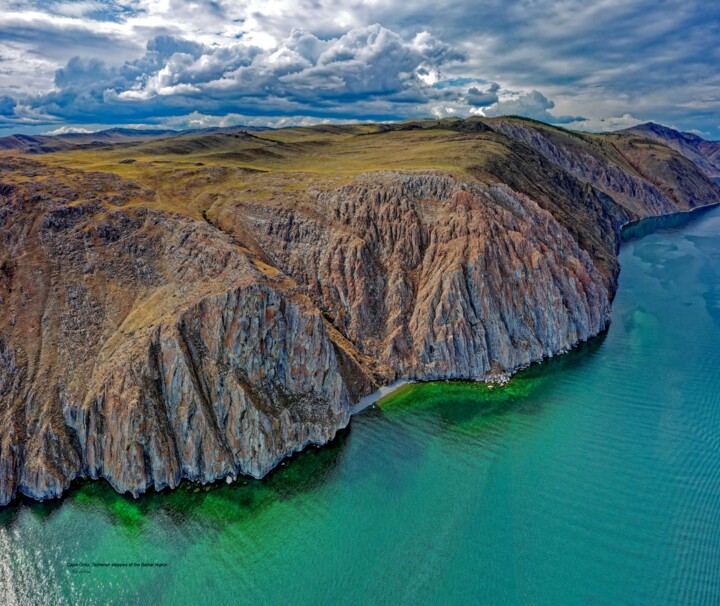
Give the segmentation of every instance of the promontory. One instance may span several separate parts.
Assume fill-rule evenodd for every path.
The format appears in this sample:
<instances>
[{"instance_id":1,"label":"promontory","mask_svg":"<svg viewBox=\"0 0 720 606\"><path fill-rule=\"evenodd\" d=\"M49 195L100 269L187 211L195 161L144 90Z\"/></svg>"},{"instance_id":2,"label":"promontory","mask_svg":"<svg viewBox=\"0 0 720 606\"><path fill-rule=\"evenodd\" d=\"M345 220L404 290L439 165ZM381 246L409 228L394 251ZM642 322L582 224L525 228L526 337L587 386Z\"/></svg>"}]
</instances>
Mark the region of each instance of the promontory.
<instances>
[{"instance_id":1,"label":"promontory","mask_svg":"<svg viewBox=\"0 0 720 606\"><path fill-rule=\"evenodd\" d=\"M60 496L75 478L104 478L119 491L138 495L151 488L176 487L183 478L205 483L242 474L261 477L285 457L311 444L324 445L349 423L351 406L364 396L397 380L492 379L572 348L607 328L619 270L617 258L620 228L629 221L720 203L720 188L709 178L714 159L698 163L659 139L657 128L610 134L577 133L521 118L481 118L269 130L225 129L171 134L140 131L69 137L10 137L0 142L0 505L21 494L40 500ZM692 155L704 149L693 140Z\"/></svg>"}]
</instances>

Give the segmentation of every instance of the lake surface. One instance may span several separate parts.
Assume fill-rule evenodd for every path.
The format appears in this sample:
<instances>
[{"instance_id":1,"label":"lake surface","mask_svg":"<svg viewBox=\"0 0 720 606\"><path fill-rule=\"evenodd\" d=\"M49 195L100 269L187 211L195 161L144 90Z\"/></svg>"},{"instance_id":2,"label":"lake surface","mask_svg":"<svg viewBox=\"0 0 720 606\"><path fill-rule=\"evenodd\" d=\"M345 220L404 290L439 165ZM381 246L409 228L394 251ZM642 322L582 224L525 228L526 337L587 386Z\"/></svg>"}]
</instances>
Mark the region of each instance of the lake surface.
<instances>
[{"instance_id":1,"label":"lake surface","mask_svg":"<svg viewBox=\"0 0 720 606\"><path fill-rule=\"evenodd\" d=\"M464 383L410 385L354 418L350 429L331 446L302 454L264 480L209 488L187 484L173 492L132 499L117 495L105 483L86 483L73 489L64 500L45 504L19 503L0 511L0 601L4 604L393 604L719 604L720 595L720 208L666 221L632 227L621 253L622 272L610 330L573 353L523 371L504 389Z\"/></svg>"}]
</instances>

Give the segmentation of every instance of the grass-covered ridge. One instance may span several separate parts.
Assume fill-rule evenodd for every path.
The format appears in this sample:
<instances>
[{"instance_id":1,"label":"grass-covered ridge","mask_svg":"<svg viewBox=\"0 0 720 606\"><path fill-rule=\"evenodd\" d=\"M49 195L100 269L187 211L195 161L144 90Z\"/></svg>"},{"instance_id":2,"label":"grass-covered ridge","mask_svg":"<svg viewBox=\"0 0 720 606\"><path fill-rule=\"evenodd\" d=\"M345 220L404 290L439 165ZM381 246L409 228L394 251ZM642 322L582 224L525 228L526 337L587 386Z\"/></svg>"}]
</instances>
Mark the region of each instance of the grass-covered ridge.
<instances>
[{"instance_id":1,"label":"grass-covered ridge","mask_svg":"<svg viewBox=\"0 0 720 606\"><path fill-rule=\"evenodd\" d=\"M228 198L261 200L266 203L286 203L287 194L314 188L335 187L348 182L361 173L383 170L406 171L440 171L468 178L472 176L487 181L503 181L495 167L510 162L518 170L540 180L543 174L532 175L536 167L522 164L528 149L493 129L499 120L529 125L552 142L617 165L632 174L641 174L644 168L633 160L636 151L648 152L659 161L665 161L672 150L631 135L597 135L574 132L522 118L513 117L496 119L467 119L419 120L388 124L326 125L249 133L244 131L190 134L135 143L126 142L90 149L86 147L32 156L46 165L66 172L54 173L53 178L72 184L75 171L111 173L153 192L152 198L134 197L130 203L183 213L198 218L206 217L210 208Z\"/></svg>"}]
</instances>

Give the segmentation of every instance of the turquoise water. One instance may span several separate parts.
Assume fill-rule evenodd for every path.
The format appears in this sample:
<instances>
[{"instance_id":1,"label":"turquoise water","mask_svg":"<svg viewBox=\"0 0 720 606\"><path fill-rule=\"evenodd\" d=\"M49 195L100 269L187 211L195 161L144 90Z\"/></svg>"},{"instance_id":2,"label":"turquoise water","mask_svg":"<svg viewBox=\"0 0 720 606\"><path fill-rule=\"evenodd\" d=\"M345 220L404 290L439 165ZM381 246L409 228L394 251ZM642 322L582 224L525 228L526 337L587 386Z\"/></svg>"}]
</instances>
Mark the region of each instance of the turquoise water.
<instances>
[{"instance_id":1,"label":"turquoise water","mask_svg":"<svg viewBox=\"0 0 720 606\"><path fill-rule=\"evenodd\" d=\"M304 453L261 482L206 488L188 484L174 492L149 495L136 501L116 494L102 482L79 485L62 501L45 504L19 503L0 511L0 601L4 604L473 604L718 604L720 598L720 208L679 221L634 228L621 252L622 271L610 331L571 354L524 371L506 387L490 390L478 384L444 383L411 386L361 414L333 445Z\"/></svg>"}]
</instances>

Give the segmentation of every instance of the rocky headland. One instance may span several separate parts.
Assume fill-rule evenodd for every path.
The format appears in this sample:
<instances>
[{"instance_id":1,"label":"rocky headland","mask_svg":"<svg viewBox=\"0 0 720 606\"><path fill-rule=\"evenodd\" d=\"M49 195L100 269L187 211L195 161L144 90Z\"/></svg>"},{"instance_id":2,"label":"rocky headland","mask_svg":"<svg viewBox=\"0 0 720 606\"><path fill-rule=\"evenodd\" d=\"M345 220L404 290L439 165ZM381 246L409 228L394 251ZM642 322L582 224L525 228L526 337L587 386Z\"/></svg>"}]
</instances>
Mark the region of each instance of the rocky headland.
<instances>
[{"instance_id":1,"label":"rocky headland","mask_svg":"<svg viewBox=\"0 0 720 606\"><path fill-rule=\"evenodd\" d=\"M619 270L617 256L621 226L632 220L720 203L720 190L696 164L676 150L636 133L585 135L517 118L452 120L275 131L203 133L90 142L77 146L31 155L7 143L0 155L0 505L21 494L40 500L60 496L75 478L104 478L119 491L132 493L177 486L183 478L204 483L245 474L261 478L284 458L310 444L324 445L349 423L352 405L379 388L399 380L492 379L569 349L607 328Z\"/></svg>"}]
</instances>

